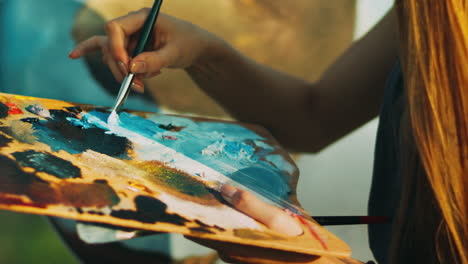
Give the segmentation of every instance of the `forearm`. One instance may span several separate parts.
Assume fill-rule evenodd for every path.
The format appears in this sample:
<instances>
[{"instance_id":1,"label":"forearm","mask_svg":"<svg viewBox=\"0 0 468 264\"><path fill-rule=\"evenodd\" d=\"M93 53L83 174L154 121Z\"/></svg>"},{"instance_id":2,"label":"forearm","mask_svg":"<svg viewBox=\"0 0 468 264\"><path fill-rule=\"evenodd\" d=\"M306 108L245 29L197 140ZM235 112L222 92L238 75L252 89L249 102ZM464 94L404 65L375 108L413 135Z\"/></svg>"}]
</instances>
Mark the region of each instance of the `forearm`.
<instances>
[{"instance_id":1,"label":"forearm","mask_svg":"<svg viewBox=\"0 0 468 264\"><path fill-rule=\"evenodd\" d=\"M390 12L367 36L357 42L340 57L334 64L330 66L317 83L309 83L305 81L256 63L221 41L208 48L207 55L203 56L192 66L186 70L196 83L211 96L225 107L229 112L242 121L255 123L266 127L286 147L292 150L308 152L317 152L376 116L381 105L386 78L397 58L397 35L394 15Z\"/></svg>"},{"instance_id":2,"label":"forearm","mask_svg":"<svg viewBox=\"0 0 468 264\"><path fill-rule=\"evenodd\" d=\"M310 114L303 110L305 106L314 105L307 100L311 97L305 94L312 92L311 84L305 81L277 71L257 63L238 52L225 43L220 41L208 49L209 55L200 57L203 58L186 70L195 82L235 117L242 121L262 125L271 131L281 142L289 147L294 147L288 139L292 128L297 126L298 122L310 121Z\"/></svg>"},{"instance_id":3,"label":"forearm","mask_svg":"<svg viewBox=\"0 0 468 264\"><path fill-rule=\"evenodd\" d=\"M391 12L365 37L356 43L347 51L325 72L317 83L310 83L259 64L241 54L214 35L190 23L161 13L153 38L155 41L152 45L159 48L140 54L134 58L129 57L126 44L130 41L129 37L137 33L147 16L149 10L144 9L112 21L106 25L108 36L100 36L83 41L70 53L70 57L76 59L95 50L100 49L114 77L120 82L127 73L124 65L138 76L137 81L141 82L140 78L158 75L163 68L184 68L196 83L235 117L242 121L259 124L269 129L284 146L292 150L311 152L317 152L338 139L376 116L382 100L385 80L396 58L397 51L396 22Z\"/></svg>"}]
</instances>

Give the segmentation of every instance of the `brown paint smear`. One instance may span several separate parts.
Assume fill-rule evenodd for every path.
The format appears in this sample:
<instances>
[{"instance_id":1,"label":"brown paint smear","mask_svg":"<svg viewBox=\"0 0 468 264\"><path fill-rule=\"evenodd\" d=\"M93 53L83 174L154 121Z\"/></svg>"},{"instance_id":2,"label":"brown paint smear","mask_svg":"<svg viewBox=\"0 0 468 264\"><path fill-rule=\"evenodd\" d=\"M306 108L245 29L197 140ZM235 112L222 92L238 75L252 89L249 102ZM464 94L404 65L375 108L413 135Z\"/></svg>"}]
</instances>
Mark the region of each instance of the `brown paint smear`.
<instances>
[{"instance_id":1,"label":"brown paint smear","mask_svg":"<svg viewBox=\"0 0 468 264\"><path fill-rule=\"evenodd\" d=\"M93 207L100 208L108 206L112 206L118 204L120 200L114 190L106 182L82 183L74 183L64 180L58 183L51 183L44 180L32 173L27 173L20 169L14 160L0 154L0 168L2 168L2 172L0 175L0 193L4 202L43 208L49 205L56 205L61 204L76 207ZM22 200L12 200L9 195L24 195L35 203L26 203Z\"/></svg>"}]
</instances>

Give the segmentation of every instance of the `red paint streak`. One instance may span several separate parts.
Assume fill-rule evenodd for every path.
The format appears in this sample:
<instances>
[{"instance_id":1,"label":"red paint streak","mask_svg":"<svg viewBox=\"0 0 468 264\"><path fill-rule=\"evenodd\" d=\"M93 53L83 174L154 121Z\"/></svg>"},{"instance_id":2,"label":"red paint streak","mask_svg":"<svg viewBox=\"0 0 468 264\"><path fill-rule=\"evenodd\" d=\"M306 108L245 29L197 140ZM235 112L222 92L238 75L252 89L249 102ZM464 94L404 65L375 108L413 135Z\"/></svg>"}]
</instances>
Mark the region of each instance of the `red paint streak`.
<instances>
[{"instance_id":1,"label":"red paint streak","mask_svg":"<svg viewBox=\"0 0 468 264\"><path fill-rule=\"evenodd\" d=\"M171 136L167 135L166 135L164 136L163 137L163 138L171 140L178 140L178 138L176 137Z\"/></svg>"},{"instance_id":2,"label":"red paint streak","mask_svg":"<svg viewBox=\"0 0 468 264\"><path fill-rule=\"evenodd\" d=\"M5 105L9 107L9 109L8 114L13 115L23 114L23 112L18 107L16 104L9 102L5 103Z\"/></svg>"},{"instance_id":3,"label":"red paint streak","mask_svg":"<svg viewBox=\"0 0 468 264\"><path fill-rule=\"evenodd\" d=\"M325 241L319 235L315 227L306 220L301 216L290 211L291 210L284 209L286 213L287 213L291 216L297 219L301 224L306 226L315 239L319 241L322 246L325 250L328 250L328 247Z\"/></svg>"},{"instance_id":4,"label":"red paint streak","mask_svg":"<svg viewBox=\"0 0 468 264\"><path fill-rule=\"evenodd\" d=\"M320 237L316 231L316 230L315 226L312 225L301 216L297 215L296 216L296 217L302 224L306 226L314 237L314 238L318 240L324 249L328 250L328 247L325 241Z\"/></svg>"}]
</instances>

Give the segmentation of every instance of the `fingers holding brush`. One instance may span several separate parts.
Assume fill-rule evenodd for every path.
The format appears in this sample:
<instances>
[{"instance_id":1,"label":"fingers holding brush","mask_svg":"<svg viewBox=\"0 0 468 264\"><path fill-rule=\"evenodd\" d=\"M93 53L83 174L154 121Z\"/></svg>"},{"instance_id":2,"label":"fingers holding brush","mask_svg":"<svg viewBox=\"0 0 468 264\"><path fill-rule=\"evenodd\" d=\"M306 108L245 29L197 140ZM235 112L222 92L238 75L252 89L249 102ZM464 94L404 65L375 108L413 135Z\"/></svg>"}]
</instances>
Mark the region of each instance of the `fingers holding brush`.
<instances>
[{"instance_id":1,"label":"fingers holding brush","mask_svg":"<svg viewBox=\"0 0 468 264\"><path fill-rule=\"evenodd\" d=\"M82 57L92 52L101 51L103 63L108 66L116 81L120 83L129 72L127 65L116 59L112 54L109 39L107 36L94 36L80 43L68 54L71 59L77 59ZM135 78L132 88L134 91L142 93L144 90L144 84L142 80L138 78Z\"/></svg>"},{"instance_id":2,"label":"fingers holding brush","mask_svg":"<svg viewBox=\"0 0 468 264\"><path fill-rule=\"evenodd\" d=\"M118 18L107 23L105 27L106 36L96 36L82 42L69 54L70 58L75 59L94 51L102 50L104 61L110 68L116 80L120 82L129 72L136 73L132 88L137 91L143 92L143 79L151 78L159 74L163 68L186 69L194 65L217 57L218 51L228 46L223 40L213 34L190 23L165 14L154 17L155 21L154 27L146 28L146 19L151 17L152 9L143 9ZM140 47L140 38L147 40L146 49Z\"/></svg>"},{"instance_id":3,"label":"fingers holding brush","mask_svg":"<svg viewBox=\"0 0 468 264\"><path fill-rule=\"evenodd\" d=\"M106 32L109 38L109 43L110 49L112 53L116 60L125 64L128 65L130 58L129 59L128 47L133 46L133 50L136 45L136 38L135 37L141 30L151 9L147 8L134 12L132 12L125 16L117 18L107 23L105 27ZM131 39L134 40L133 45L129 45Z\"/></svg>"}]
</instances>

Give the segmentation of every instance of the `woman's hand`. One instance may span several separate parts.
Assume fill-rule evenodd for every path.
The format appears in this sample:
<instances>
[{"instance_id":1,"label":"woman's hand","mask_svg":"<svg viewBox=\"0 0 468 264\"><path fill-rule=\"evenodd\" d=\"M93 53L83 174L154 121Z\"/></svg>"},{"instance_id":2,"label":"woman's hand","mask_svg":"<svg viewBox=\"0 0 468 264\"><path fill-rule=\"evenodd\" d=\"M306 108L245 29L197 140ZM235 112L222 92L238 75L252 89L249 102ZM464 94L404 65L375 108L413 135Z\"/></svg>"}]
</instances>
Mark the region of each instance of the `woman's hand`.
<instances>
[{"instance_id":1,"label":"woman's hand","mask_svg":"<svg viewBox=\"0 0 468 264\"><path fill-rule=\"evenodd\" d=\"M69 57L73 59L77 59L86 54L97 50L101 50L103 57L103 62L107 64L115 78L118 82L122 82L124 78L129 72L136 73L137 77L132 88L138 92L142 92L144 86L142 79L154 77L159 74L162 68L186 68L192 65L208 51L223 41L214 35L188 22L163 14L159 16L154 29L152 41L148 45L148 51L140 54L134 58L130 57L137 44L140 31L149 13L150 9L142 9L138 11L130 13L126 16L121 17L108 22L105 27L107 34L106 36L94 36L80 43L70 52Z\"/></svg>"},{"instance_id":2,"label":"woman's hand","mask_svg":"<svg viewBox=\"0 0 468 264\"><path fill-rule=\"evenodd\" d=\"M362 264L361 262L350 259L342 259L314 256L291 252L262 248L204 239L189 237L193 241L216 250L223 261L230 263L267 264L301 263L328 264ZM230 203L233 207L262 223L271 229L288 236L297 236L302 234L303 230L299 222L289 214L282 210L274 206L261 201L252 194L248 192L234 187L230 185L224 185L221 189L221 194L226 201Z\"/></svg>"},{"instance_id":3,"label":"woman's hand","mask_svg":"<svg viewBox=\"0 0 468 264\"><path fill-rule=\"evenodd\" d=\"M260 200L254 195L248 192L226 184L221 189L221 193L224 199L232 205L236 209L253 218L262 223L269 228L280 233L290 236L296 236L302 234L303 230L297 220L281 209L272 205L266 203Z\"/></svg>"},{"instance_id":4,"label":"woman's hand","mask_svg":"<svg viewBox=\"0 0 468 264\"><path fill-rule=\"evenodd\" d=\"M260 222L271 229L289 236L296 236L302 234L302 228L296 220L284 211L272 205L266 203L260 200L252 194L248 192L229 185L224 185L221 189L221 194L225 200L229 203L236 209L246 214ZM210 240L188 237L192 240L200 244L215 249L224 261L230 263L292 263L299 261L298 263L305 263L318 258L312 256L287 252L283 252L276 250L266 249Z\"/></svg>"}]
</instances>

